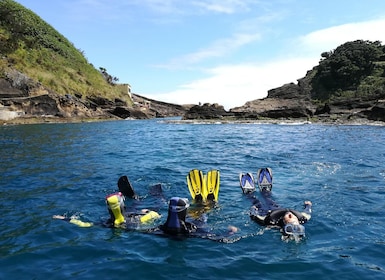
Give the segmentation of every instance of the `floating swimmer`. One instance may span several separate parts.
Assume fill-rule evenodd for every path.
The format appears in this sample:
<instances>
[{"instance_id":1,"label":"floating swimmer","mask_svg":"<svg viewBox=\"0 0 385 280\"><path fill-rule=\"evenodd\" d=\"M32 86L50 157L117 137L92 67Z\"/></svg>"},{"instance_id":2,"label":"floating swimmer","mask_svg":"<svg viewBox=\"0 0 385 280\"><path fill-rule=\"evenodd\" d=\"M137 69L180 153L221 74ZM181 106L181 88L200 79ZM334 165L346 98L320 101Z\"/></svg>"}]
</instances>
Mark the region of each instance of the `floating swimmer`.
<instances>
[{"instance_id":1,"label":"floating swimmer","mask_svg":"<svg viewBox=\"0 0 385 280\"><path fill-rule=\"evenodd\" d=\"M297 241L305 237L305 227L303 226L311 217L311 209L312 205L311 201L304 201L304 210L300 212L292 209L279 207L277 203L273 201L271 197L272 181L272 173L270 168L262 168L257 173L258 186L260 186L260 193L263 199L263 203L255 196L251 192L247 193L248 197L252 199L253 205L250 210L250 217L259 224L264 226L279 227L282 234L282 239L284 240L293 239ZM269 179L266 183L266 175Z\"/></svg>"},{"instance_id":2,"label":"floating swimmer","mask_svg":"<svg viewBox=\"0 0 385 280\"><path fill-rule=\"evenodd\" d=\"M102 223L103 226L108 227L120 228L129 229L134 229L143 225L149 224L160 218L161 216L158 212L148 209L142 209L135 213L130 213L126 212L124 201L124 197L121 192L117 192L109 195L106 198L106 202L110 218L106 221ZM94 225L94 223L81 221L79 217L75 215L69 217L60 215L54 215L53 218L58 219L64 220L79 226L80 227L90 227Z\"/></svg>"},{"instance_id":3,"label":"floating swimmer","mask_svg":"<svg viewBox=\"0 0 385 280\"><path fill-rule=\"evenodd\" d=\"M132 212L127 211L126 207L124 202L126 198L138 200L139 196L135 192L127 176L121 176L118 181L118 186L119 192L114 193L107 195L105 199L110 218L106 221L102 223L102 226L129 229L135 229L139 227L148 225L161 217L159 213L153 210L147 209L143 209ZM79 226L80 227L90 227L94 225L94 223L81 221L77 215L73 215L69 217L62 215L54 215L52 218L64 220ZM159 184L152 187L152 192L161 192L161 185Z\"/></svg>"}]
</instances>

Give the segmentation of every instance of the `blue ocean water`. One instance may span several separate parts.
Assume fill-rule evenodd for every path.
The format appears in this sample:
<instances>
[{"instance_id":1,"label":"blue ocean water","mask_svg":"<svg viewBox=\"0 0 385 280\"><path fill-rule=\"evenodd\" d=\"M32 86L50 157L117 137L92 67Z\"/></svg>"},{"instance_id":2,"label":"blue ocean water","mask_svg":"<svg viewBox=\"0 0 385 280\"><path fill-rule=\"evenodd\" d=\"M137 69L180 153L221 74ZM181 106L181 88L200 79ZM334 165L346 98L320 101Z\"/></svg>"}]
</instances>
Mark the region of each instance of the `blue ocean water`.
<instances>
[{"instance_id":1,"label":"blue ocean water","mask_svg":"<svg viewBox=\"0 0 385 280\"><path fill-rule=\"evenodd\" d=\"M385 199L385 126L360 126L307 124L301 125L256 124L192 124L168 122L164 120L136 120L92 123L22 125L0 127L0 212L0 279L11 279L150 279L310 279L379 279L385 277L385 217L384 213ZM218 205L206 213L208 228L219 234L231 224L241 229L225 243L198 238L176 240L139 232L98 227L84 228L52 218L55 214L79 215L85 221L100 222L108 217L104 199L106 195L117 190L117 179L127 174L140 197L137 207L157 207L166 219L167 199L173 196L190 197L186 183L186 175L193 167L206 171L213 168L221 171L221 186ZM282 241L278 230L262 228L248 217L250 202L242 193L238 181L239 172L256 172L259 167L271 166L274 176L273 198L282 206L301 210L304 199L313 201L313 217L306 225L306 239L298 243ZM150 195L150 187L158 182L163 186L163 198Z\"/></svg>"}]
</instances>

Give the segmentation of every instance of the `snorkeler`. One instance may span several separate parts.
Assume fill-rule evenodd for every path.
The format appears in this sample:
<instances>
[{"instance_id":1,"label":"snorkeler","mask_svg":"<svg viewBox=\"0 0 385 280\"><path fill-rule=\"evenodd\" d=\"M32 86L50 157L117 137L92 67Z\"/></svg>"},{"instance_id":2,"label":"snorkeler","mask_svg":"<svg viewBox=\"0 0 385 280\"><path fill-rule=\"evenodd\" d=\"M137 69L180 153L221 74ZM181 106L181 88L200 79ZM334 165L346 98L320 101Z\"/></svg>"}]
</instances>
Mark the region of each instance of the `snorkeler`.
<instances>
[{"instance_id":1,"label":"snorkeler","mask_svg":"<svg viewBox=\"0 0 385 280\"><path fill-rule=\"evenodd\" d=\"M196 219L191 221L187 221L187 210L190 205L187 198L173 197L169 200L168 207L168 214L165 223L153 228L143 227L141 225L150 225L162 216L155 211L147 209L143 209L138 212L132 213L127 213L124 201L126 197L120 192L109 194L106 198L106 203L110 217L107 221L102 223L103 226L113 228L120 228L128 230L133 230L142 232L168 236L189 237L197 237L206 238L217 241L223 242L227 241L226 237L237 232L237 228L233 226L229 226L226 236L218 236L207 231L204 227L204 221L200 219ZM119 190L125 190L127 197L134 198L138 198L134 191L126 176L122 176L118 182ZM77 217L68 217L56 215L52 218L65 220L82 227L92 226L93 224L80 221ZM119 182L124 182L124 185L119 185Z\"/></svg>"},{"instance_id":2,"label":"snorkeler","mask_svg":"<svg viewBox=\"0 0 385 280\"><path fill-rule=\"evenodd\" d=\"M249 214L252 220L256 221L259 225L274 227L279 227L282 234L282 240L291 239L299 240L303 237L305 237L305 228L303 224L310 220L312 209L311 210L312 205L311 201L304 201L304 210L300 212L292 209L279 207L279 205L271 199L272 181L272 174L270 168L263 168L258 171L258 175L266 172L266 176L258 176L257 181L264 204L254 195L252 191L245 192L252 201L253 206L251 208ZM245 180L241 181L242 175L240 178L241 188L243 189L242 185ZM251 177L250 182L254 183L252 176ZM249 172L246 176L250 176Z\"/></svg>"},{"instance_id":3,"label":"snorkeler","mask_svg":"<svg viewBox=\"0 0 385 280\"><path fill-rule=\"evenodd\" d=\"M139 200L139 196L135 192L127 176L121 176L118 181L118 186L119 192L114 193L107 195L105 199L109 214L110 214L110 218L101 223L104 227L114 228L135 229L144 224L149 224L162 216L158 212L148 209L144 209L138 210L132 209L129 212L124 203L126 198L130 199ZM54 215L52 218L64 220L82 227L89 227L94 225L94 223L81 221L78 216L74 215L68 217L64 215ZM161 192L161 184L153 185L150 192L160 194Z\"/></svg>"}]
</instances>

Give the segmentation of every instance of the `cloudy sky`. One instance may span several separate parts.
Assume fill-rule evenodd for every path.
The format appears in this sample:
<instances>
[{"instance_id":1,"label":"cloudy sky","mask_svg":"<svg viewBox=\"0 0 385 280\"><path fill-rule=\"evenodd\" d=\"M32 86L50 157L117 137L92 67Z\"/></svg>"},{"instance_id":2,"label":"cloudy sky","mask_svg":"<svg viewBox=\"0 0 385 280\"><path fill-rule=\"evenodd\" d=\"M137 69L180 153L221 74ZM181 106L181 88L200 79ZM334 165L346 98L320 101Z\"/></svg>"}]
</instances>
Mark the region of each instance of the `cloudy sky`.
<instances>
[{"instance_id":1,"label":"cloudy sky","mask_svg":"<svg viewBox=\"0 0 385 280\"><path fill-rule=\"evenodd\" d=\"M318 64L321 52L333 50L345 42L359 39L385 42L385 0L325 0L321 1L303 0L122 0L56 0L48 1L26 0L15 0L33 11L71 41L76 47L84 52L89 62L97 68L102 67L106 68L108 73L119 78L119 82L131 84L133 92L157 100L179 104L217 103L224 105L226 109L242 106L245 102L266 97L268 90L296 80L305 76L306 72Z\"/></svg>"}]
</instances>

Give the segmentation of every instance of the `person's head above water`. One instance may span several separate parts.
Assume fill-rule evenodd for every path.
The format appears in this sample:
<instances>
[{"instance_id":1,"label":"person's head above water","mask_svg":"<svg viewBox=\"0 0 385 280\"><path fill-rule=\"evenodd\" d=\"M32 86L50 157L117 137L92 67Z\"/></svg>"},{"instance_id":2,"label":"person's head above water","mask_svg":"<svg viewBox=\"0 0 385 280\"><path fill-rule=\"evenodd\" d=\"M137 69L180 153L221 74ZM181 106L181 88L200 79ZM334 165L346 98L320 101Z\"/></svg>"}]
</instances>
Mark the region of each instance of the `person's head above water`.
<instances>
[{"instance_id":1,"label":"person's head above water","mask_svg":"<svg viewBox=\"0 0 385 280\"><path fill-rule=\"evenodd\" d=\"M298 217L295 215L290 211L289 211L287 212L286 212L283 218L284 223L285 225L290 223L291 224L297 224L298 226L299 222Z\"/></svg>"},{"instance_id":2,"label":"person's head above water","mask_svg":"<svg viewBox=\"0 0 385 280\"><path fill-rule=\"evenodd\" d=\"M186 216L187 212L187 208L190 206L187 198L173 197L172 197L169 202L169 206L168 213L182 221L185 221Z\"/></svg>"},{"instance_id":3,"label":"person's head above water","mask_svg":"<svg viewBox=\"0 0 385 280\"><path fill-rule=\"evenodd\" d=\"M284 225L283 232L285 236L292 236L293 238L297 240L298 238L306 236L305 235L305 228L302 224L301 226L298 217L291 212L291 211L287 211L289 212L286 212L283 218Z\"/></svg>"},{"instance_id":4,"label":"person's head above water","mask_svg":"<svg viewBox=\"0 0 385 280\"><path fill-rule=\"evenodd\" d=\"M173 233L176 234L182 232L186 229L185 225L185 221L187 212L187 208L190 206L187 198L173 197L172 197L169 202L168 213L167 221L166 222L163 226L163 230L169 233Z\"/></svg>"}]
</instances>

